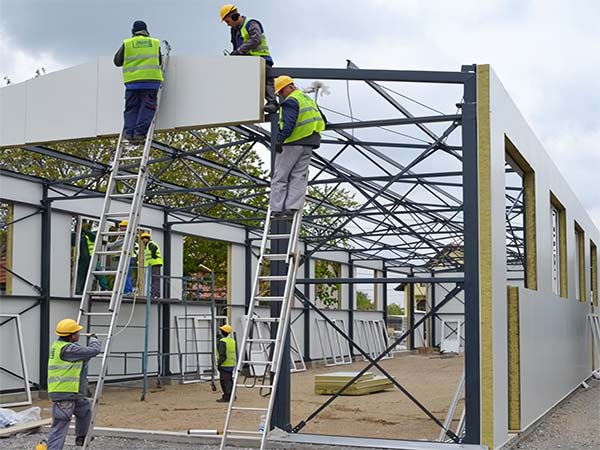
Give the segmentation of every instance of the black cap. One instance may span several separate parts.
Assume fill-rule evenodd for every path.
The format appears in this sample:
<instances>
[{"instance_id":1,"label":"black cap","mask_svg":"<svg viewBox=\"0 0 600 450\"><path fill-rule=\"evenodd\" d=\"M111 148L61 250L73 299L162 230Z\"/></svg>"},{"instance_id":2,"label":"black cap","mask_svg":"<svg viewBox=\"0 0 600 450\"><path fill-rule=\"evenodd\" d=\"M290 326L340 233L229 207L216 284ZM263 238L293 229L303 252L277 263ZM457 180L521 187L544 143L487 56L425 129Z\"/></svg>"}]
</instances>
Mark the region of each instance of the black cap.
<instances>
[{"instance_id":1,"label":"black cap","mask_svg":"<svg viewBox=\"0 0 600 450\"><path fill-rule=\"evenodd\" d=\"M140 20L138 20L134 22L132 28L132 33L135 33L143 30L147 31L147 26L145 22Z\"/></svg>"}]
</instances>

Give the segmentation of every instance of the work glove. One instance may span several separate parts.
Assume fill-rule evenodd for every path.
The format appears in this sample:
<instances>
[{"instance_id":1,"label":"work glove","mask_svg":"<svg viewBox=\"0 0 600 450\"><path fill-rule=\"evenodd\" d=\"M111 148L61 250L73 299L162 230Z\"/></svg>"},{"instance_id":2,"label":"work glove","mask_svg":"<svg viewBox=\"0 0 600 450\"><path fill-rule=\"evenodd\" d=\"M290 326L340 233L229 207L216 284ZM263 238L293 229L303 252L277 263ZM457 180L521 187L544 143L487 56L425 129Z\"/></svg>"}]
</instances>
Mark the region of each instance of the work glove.
<instances>
[{"instance_id":1,"label":"work glove","mask_svg":"<svg viewBox=\"0 0 600 450\"><path fill-rule=\"evenodd\" d=\"M283 145L279 143L277 145L276 143L275 149L277 153L282 153L283 149Z\"/></svg>"}]
</instances>

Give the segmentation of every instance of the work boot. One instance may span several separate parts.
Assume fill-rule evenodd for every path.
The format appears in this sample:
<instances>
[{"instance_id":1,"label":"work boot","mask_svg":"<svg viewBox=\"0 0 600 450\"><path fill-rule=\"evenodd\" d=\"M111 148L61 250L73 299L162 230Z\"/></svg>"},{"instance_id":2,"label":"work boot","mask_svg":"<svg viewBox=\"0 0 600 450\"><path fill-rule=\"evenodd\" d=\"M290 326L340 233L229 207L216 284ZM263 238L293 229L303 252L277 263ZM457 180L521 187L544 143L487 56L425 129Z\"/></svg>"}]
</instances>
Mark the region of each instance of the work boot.
<instances>
[{"instance_id":1,"label":"work boot","mask_svg":"<svg viewBox=\"0 0 600 450\"><path fill-rule=\"evenodd\" d=\"M223 397L222 397L218 399L217 398L216 402L221 403L229 403L230 399L227 399Z\"/></svg>"},{"instance_id":2,"label":"work boot","mask_svg":"<svg viewBox=\"0 0 600 450\"><path fill-rule=\"evenodd\" d=\"M75 445L78 446L83 446L86 436L77 436L75 439ZM91 439L92 441L94 440L94 436L93 435Z\"/></svg>"}]
</instances>

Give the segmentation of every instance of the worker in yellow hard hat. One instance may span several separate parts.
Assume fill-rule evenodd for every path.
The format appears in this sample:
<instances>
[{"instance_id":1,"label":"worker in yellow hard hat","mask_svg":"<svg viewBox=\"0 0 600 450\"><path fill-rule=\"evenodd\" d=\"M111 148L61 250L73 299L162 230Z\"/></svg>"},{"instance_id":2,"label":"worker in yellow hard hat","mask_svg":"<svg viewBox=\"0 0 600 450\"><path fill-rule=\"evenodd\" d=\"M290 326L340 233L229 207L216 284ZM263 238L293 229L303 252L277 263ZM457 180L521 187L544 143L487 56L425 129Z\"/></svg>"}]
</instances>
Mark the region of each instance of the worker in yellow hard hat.
<instances>
[{"instance_id":1,"label":"worker in yellow hard hat","mask_svg":"<svg viewBox=\"0 0 600 450\"><path fill-rule=\"evenodd\" d=\"M51 346L48 364L48 377L47 381L49 398L53 403L52 410L53 422L47 440L47 450L62 450L66 438L72 416L75 415L76 419L75 429L76 445L82 446L89 428L91 417L90 403L87 398L88 394L87 373L88 361L101 352L101 344L95 335L91 335L88 346L84 346L78 343L82 326L72 319L67 318L58 322L55 332L59 337Z\"/></svg>"},{"instance_id":2,"label":"worker in yellow hard hat","mask_svg":"<svg viewBox=\"0 0 600 450\"><path fill-rule=\"evenodd\" d=\"M271 56L262 24L257 19L250 19L240 14L236 6L232 4L225 4L220 9L219 13L221 20L227 24L231 29L231 41L233 49L229 54L232 55L244 55L262 57L270 68L273 66L273 60ZM265 94L266 104L263 109L267 113L273 113L277 111L278 106L273 84L273 79L267 76L266 83Z\"/></svg>"},{"instance_id":3,"label":"worker in yellow hard hat","mask_svg":"<svg viewBox=\"0 0 600 450\"><path fill-rule=\"evenodd\" d=\"M233 328L228 323L219 327L221 337L217 341L217 353L218 357L217 361L217 365L219 372L220 385L223 393L221 398L216 401L219 402L229 402L233 388L233 373L235 369L236 361L236 343L233 337L232 338Z\"/></svg>"},{"instance_id":4,"label":"worker in yellow hard hat","mask_svg":"<svg viewBox=\"0 0 600 450\"><path fill-rule=\"evenodd\" d=\"M311 159L312 151L320 146L321 138L320 134L325 128L325 119L314 100L305 94L294 85L294 80L285 74L276 78L274 82L275 91L282 100L279 115L279 127L276 139L276 151L273 174L271 182L270 205L274 217L286 217L303 207L307 185L308 167Z\"/></svg>"},{"instance_id":5,"label":"worker in yellow hard hat","mask_svg":"<svg viewBox=\"0 0 600 450\"><path fill-rule=\"evenodd\" d=\"M152 240L150 232L146 231L141 233L140 238L144 245L144 265L149 281L148 285L151 286L151 298L160 298L160 282L161 268L163 265L160 248L157 243Z\"/></svg>"}]
</instances>

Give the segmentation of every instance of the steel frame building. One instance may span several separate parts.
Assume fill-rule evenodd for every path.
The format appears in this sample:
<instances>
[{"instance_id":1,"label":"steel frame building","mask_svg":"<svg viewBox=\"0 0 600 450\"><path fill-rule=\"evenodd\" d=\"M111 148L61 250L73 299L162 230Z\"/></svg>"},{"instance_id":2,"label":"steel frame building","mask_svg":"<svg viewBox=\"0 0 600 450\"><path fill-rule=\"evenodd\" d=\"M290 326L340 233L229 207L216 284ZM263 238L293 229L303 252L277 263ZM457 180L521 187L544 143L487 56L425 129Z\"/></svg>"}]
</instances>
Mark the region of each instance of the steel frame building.
<instances>
[{"instance_id":1,"label":"steel frame building","mask_svg":"<svg viewBox=\"0 0 600 450\"><path fill-rule=\"evenodd\" d=\"M451 283L456 287L425 316L425 321L435 317L436 311L460 291L464 291L466 435L449 437L466 444L483 444L495 449L507 441L512 405L497 406L503 388L488 384L496 363L487 352L510 332L495 336L492 323L499 323L499 313L491 303L502 283L491 267L499 271L500 263L517 267L515 283L530 289L534 278L535 245L526 245L536 233L524 211L534 209L525 174L534 170L514 151L507 166L502 153L501 161L491 154L490 109L500 90L493 84L495 79L489 67L469 65L456 72L377 70L364 70L349 62L347 69L297 68L271 68L268 76L289 75L296 79L366 83L369 93L384 105L388 118L341 121L329 121L323 140L325 151L317 151L312 158L309 186L324 187L322 197L307 197L305 220L305 259L319 252L348 251L355 261L378 261L386 277L357 280L351 276L334 279L311 279L307 271L299 282L298 296L306 299L305 308L310 309L307 286L319 283L437 284ZM252 201L267 192L269 178L252 175L240 168L239 161L228 161L219 151L230 146L274 148L278 118L271 119L270 129L251 124L228 125L237 138L224 144L210 144L197 131L185 131L198 140L198 149L181 149L156 139L153 144L157 157L149 164L162 170L153 173L146 202L160 207L164 198L182 196L196 200L181 207L163 206L165 238L174 225L197 223L229 223L246 227L249 251L265 209ZM111 167L98 161L86 160L58 150L51 145L26 145L23 150L79 168L80 173L65 179L44 179L44 196L40 209L42 220L42 275L40 289L41 322L46 328L40 332L41 349L49 349L50 217L51 207L64 201L102 196L90 186L100 186ZM413 115L399 93L388 87L406 84L432 87L451 86L460 100L433 114ZM196 173L201 188L165 181L160 176L176 163L187 166L193 174L195 167L207 167L239 182L209 185ZM290 428L289 378L281 377L276 413L278 426ZM356 205L345 208L327 199L329 194L343 188L355 195ZM523 174L524 184L503 189L496 177L505 172ZM588 216L576 218L597 243L600 239ZM435 276L431 261L448 259L444 273ZM462 258L446 258L444 249L461 248ZM597 279L592 278L583 284L597 296ZM498 213L504 221L506 211L509 225L498 231ZM66 186L80 188L69 197L59 189ZM40 373L44 372L48 354L40 354ZM488 199L496 198L501 189L502 207ZM413 318L408 335L413 340L416 324ZM531 423L521 422L515 428L511 419L511 429L522 429ZM350 290L349 310L355 310L355 301ZM246 290L249 299L251 273L247 273ZM167 261L171 255L168 244L163 250ZM383 292L383 303L385 312L387 289ZM349 339L354 336L350 319ZM387 139L377 137L385 130ZM436 420L423 406L424 412ZM590 308L597 307L597 298Z\"/></svg>"}]
</instances>

